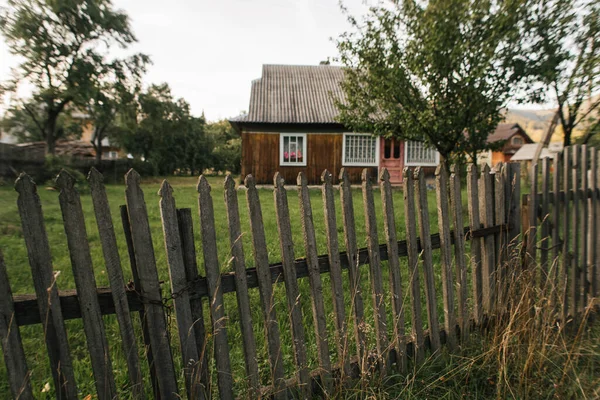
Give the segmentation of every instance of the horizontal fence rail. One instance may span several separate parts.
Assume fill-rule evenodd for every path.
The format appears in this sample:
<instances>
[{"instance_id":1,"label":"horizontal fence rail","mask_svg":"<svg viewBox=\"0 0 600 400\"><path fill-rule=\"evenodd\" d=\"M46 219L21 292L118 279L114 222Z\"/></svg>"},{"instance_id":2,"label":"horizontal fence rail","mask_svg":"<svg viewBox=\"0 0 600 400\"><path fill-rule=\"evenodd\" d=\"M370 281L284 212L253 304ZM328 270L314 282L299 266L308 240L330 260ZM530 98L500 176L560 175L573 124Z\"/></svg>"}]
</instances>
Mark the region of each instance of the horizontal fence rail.
<instances>
[{"instance_id":1,"label":"horizontal fence rail","mask_svg":"<svg viewBox=\"0 0 600 400\"><path fill-rule=\"evenodd\" d=\"M196 222L191 209L177 207L172 187L164 180L159 193L160 216L149 215L139 175L132 170L126 174L125 197L127 205L120 208L133 281L125 282L124 272L102 175L93 169L89 175L92 203L110 287L96 287L83 210L73 179L64 171L58 176L59 198L76 288L61 291L54 280L41 203L34 182L25 174L17 180L18 202L36 294L12 296L5 263L0 252L0 288L7 294L0 302L0 334L13 398L33 398L20 326L43 324L46 348L57 398L66 399L78 397L65 320L82 319L98 399L115 398L118 388L136 398L231 398L336 396L342 389L376 374L380 376L408 371L409 363L423 363L427 354L458 350L474 330L484 326L505 313L516 268L532 271L532 283L544 293L550 284L563 290L549 292L558 319L567 322L580 316L597 296L600 285L598 262L599 197L598 151L575 145L522 175L519 163L498 164L495 168L470 166L462 184L458 169L439 167L432 182L420 168L404 170L403 202L404 227L395 220L393 191L385 168L377 177L362 174L362 204L356 204L348 177L342 168L338 187L329 172L322 173L322 204L314 203L302 172L292 192L278 173L272 190L277 229L268 236L277 236L281 262L270 262L260 192L251 176L245 177L245 204L251 229L244 233L240 223L239 194L230 175L225 180L222 200L214 199L207 179L201 175L197 187L198 205ZM118 385L111 358L114 346L124 347L128 387ZM160 217L166 260L157 262L150 219ZM227 238L217 237L214 203L223 200L227 216ZM108 342L102 315L116 314L121 343ZM227 244L233 272L223 273L217 250ZM357 232L355 209L361 207L366 232ZM298 203L300 224L292 224L289 203ZM195 223L201 238L202 260L196 258ZM433 181L436 212L429 209L429 189ZM159 280L159 268L169 272L169 288ZM319 255L316 248L323 235L328 252ZM295 245L292 237L297 225L304 241ZM321 205L325 221L316 221L313 210ZM251 235L251 249L244 249L241 235ZM295 258L296 245L304 245L305 258ZM357 233L366 238L366 248L358 248ZM436 216L438 233L431 234L430 220ZM248 250L255 261L252 268L245 262ZM521 195L521 180L525 179L529 193ZM376 200L381 201L382 217L377 216ZM137 347L142 349L148 365L143 365ZM340 251L339 235L346 250ZM377 183L381 195L374 196ZM339 212L334 198L339 195Z\"/></svg>"}]
</instances>

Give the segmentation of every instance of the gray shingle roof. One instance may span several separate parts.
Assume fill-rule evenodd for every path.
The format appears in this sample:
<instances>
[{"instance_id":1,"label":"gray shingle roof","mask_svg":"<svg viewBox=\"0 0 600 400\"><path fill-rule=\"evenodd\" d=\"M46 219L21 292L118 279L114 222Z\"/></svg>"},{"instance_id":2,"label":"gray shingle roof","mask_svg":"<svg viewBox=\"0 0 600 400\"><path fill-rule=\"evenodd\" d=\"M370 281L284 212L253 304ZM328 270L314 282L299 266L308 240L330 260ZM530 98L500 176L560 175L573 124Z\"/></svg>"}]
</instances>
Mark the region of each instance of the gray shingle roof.
<instances>
[{"instance_id":1,"label":"gray shingle roof","mask_svg":"<svg viewBox=\"0 0 600 400\"><path fill-rule=\"evenodd\" d=\"M326 65L310 66L288 65L263 65L262 77L252 82L251 96L248 114L234 119L239 122L264 123L337 123L335 118L338 114L333 98L343 99L344 97L340 84L344 77L342 67Z\"/></svg>"},{"instance_id":2,"label":"gray shingle roof","mask_svg":"<svg viewBox=\"0 0 600 400\"><path fill-rule=\"evenodd\" d=\"M516 123L499 123L494 132L487 137L487 143L493 143L499 141L507 140L517 133L521 132L529 141L531 144L533 141L521 127Z\"/></svg>"}]
</instances>

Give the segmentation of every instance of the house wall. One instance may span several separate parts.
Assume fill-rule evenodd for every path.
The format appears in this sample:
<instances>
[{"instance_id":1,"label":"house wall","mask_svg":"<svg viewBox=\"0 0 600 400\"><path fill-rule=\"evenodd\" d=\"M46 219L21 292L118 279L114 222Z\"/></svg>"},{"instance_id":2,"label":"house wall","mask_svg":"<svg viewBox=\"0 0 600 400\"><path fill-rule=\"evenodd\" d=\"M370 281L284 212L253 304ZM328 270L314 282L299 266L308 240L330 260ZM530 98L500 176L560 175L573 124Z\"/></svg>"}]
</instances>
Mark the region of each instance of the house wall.
<instances>
[{"instance_id":1,"label":"house wall","mask_svg":"<svg viewBox=\"0 0 600 400\"><path fill-rule=\"evenodd\" d=\"M342 166L342 155L343 137L342 133L307 133L307 151L305 155L307 159L307 166L280 166L280 154L279 133L241 131L242 142L242 161L241 172L243 177L249 174L253 174L258 184L272 184L275 172L279 171L288 184L295 184L299 172L305 172L309 184L321 184L321 174L326 168L334 175L334 183L338 183L338 176ZM353 183L360 183L363 167L345 167ZM377 167L368 167L373 178L377 175Z\"/></svg>"}]
</instances>

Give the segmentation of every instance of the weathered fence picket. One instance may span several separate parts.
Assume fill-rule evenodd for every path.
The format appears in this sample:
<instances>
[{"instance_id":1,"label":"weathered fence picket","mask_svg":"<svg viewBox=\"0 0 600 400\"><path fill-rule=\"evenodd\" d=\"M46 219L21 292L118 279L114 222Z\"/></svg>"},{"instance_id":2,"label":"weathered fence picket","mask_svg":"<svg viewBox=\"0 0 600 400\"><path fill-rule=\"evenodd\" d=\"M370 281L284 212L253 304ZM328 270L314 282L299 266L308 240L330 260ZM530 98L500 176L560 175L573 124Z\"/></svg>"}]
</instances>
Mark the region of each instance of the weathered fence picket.
<instances>
[{"instance_id":1,"label":"weathered fence picket","mask_svg":"<svg viewBox=\"0 0 600 400\"><path fill-rule=\"evenodd\" d=\"M325 226L329 266L330 264L330 276L335 322L335 339L339 362L342 367L341 372L341 382L351 377L348 336L348 332L346 320L342 271L337 232L336 212L335 207L333 187L333 176L329 171L325 170L321 175L322 183L322 194Z\"/></svg>"},{"instance_id":2,"label":"weathered fence picket","mask_svg":"<svg viewBox=\"0 0 600 400\"><path fill-rule=\"evenodd\" d=\"M417 239L418 238L415 215L416 209L415 207L413 171L406 167L403 172L404 182L404 209L407 245L407 251L409 271L411 302L411 319L412 335L414 338L414 349L415 359L417 363L421 363L424 359L424 337L422 317L419 270L419 255Z\"/></svg>"},{"instance_id":3,"label":"weathered fence picket","mask_svg":"<svg viewBox=\"0 0 600 400\"><path fill-rule=\"evenodd\" d=\"M291 225L286 191L283 178L278 172L274 177L274 197L281 254L283 269L283 278L285 283L290 325L291 325L292 339L295 357L299 387L303 397L309 397L310 393L310 381L307 356L305 332L302 320L301 298L294 265L294 251L292 237Z\"/></svg>"},{"instance_id":4,"label":"weathered fence picket","mask_svg":"<svg viewBox=\"0 0 600 400\"><path fill-rule=\"evenodd\" d=\"M340 196L346 253L348 260L348 272L350 284L350 295L354 317L354 329L360 370L363 374L366 370L367 355L366 342L366 336L364 330L364 305L362 297L362 289L359 266L359 255L356 238L355 225L355 220L351 187L351 183L345 168L341 168L339 177L340 181Z\"/></svg>"},{"instance_id":5,"label":"weathered fence picket","mask_svg":"<svg viewBox=\"0 0 600 400\"><path fill-rule=\"evenodd\" d=\"M303 232L305 252L308 266L309 280L312 307L319 368L319 372L321 379L321 384L326 395L332 394L331 369L331 362L329 354L329 348L327 336L327 315L325 309L322 284L318 261L318 252L309 193L306 177L301 171L297 178L298 191L300 203L300 210Z\"/></svg>"},{"instance_id":6,"label":"weathered fence picket","mask_svg":"<svg viewBox=\"0 0 600 400\"><path fill-rule=\"evenodd\" d=\"M385 374L385 372L389 367L389 340L387 332L387 321L383 287L383 282L381 270L381 263L379 251L379 243L375 215L372 182L370 178L368 169L363 169L362 174L362 187L363 201L365 212L365 228L367 236L367 247L369 255L369 266L371 286L376 344L377 361L381 364L381 372Z\"/></svg>"},{"instance_id":7,"label":"weathered fence picket","mask_svg":"<svg viewBox=\"0 0 600 400\"><path fill-rule=\"evenodd\" d=\"M92 167L89 174L88 178L97 226L107 272L109 279L113 301L115 305L115 311L120 330L123 350L125 355L128 369L128 376L132 387L133 397L140 399L145 398L138 353L138 349L133 328L122 269L117 242L108 200L101 173Z\"/></svg>"},{"instance_id":8,"label":"weathered fence picket","mask_svg":"<svg viewBox=\"0 0 600 400\"><path fill-rule=\"evenodd\" d=\"M563 152L563 186L564 198L562 206L564 207L563 214L564 221L563 225L562 248L562 274L561 287L563 291L562 301L563 305L562 310L562 319L566 320L569 312L571 301L569 298L569 288L570 280L569 272L572 268L571 263L571 255L569 245L570 241L569 237L570 233L570 224L571 220L569 196L571 185L570 186L571 178L570 174L571 166L571 159L569 150L565 149Z\"/></svg>"},{"instance_id":9,"label":"weathered fence picket","mask_svg":"<svg viewBox=\"0 0 600 400\"><path fill-rule=\"evenodd\" d=\"M453 221L453 226L455 258L457 296L458 310L458 320L460 325L461 341L466 343L469 333L470 320L467 306L468 295L466 262L465 255L465 242L462 203L461 184L459 172L456 168L452 168L452 172L450 178L450 187Z\"/></svg>"},{"instance_id":10,"label":"weathered fence picket","mask_svg":"<svg viewBox=\"0 0 600 400\"><path fill-rule=\"evenodd\" d=\"M452 271L452 248L450 226L449 198L448 193L449 186L448 177L445 163L436 168L436 195L438 215L438 225L440 238L441 269L443 298L444 308L444 326L446 334L446 344L452 352L457 346L456 329L456 322L454 298L454 283Z\"/></svg>"},{"instance_id":11,"label":"weathered fence picket","mask_svg":"<svg viewBox=\"0 0 600 400\"><path fill-rule=\"evenodd\" d=\"M195 393L197 398L202 399L209 397L210 389L208 361L206 328L204 321L204 312L201 298L190 298L190 304L193 323L193 328L199 360L199 379L199 384L203 386ZM190 208L177 209L177 216L186 277L188 285L199 277L194 240L192 213ZM198 381L193 383L197 385Z\"/></svg>"},{"instance_id":12,"label":"weathered fence picket","mask_svg":"<svg viewBox=\"0 0 600 400\"><path fill-rule=\"evenodd\" d=\"M482 242L481 238L473 238L471 245L471 260L472 282L473 306L473 316L477 324L480 324L483 318L483 314L482 303L483 299L482 292ZM471 231L481 228L480 215L478 181L477 167L472 164L468 166L467 175L467 189L469 217L469 223Z\"/></svg>"},{"instance_id":13,"label":"weathered fence picket","mask_svg":"<svg viewBox=\"0 0 600 400\"><path fill-rule=\"evenodd\" d=\"M495 248L494 235L489 235L483 238L482 253L482 299L483 309L485 313L490 314L494 308L496 295ZM482 169L479 181L479 198L480 216L484 228L488 228L494 225L494 211L493 207L494 193L492 186L492 178L489 166L486 164Z\"/></svg>"},{"instance_id":14,"label":"weathered fence picket","mask_svg":"<svg viewBox=\"0 0 600 400\"><path fill-rule=\"evenodd\" d=\"M186 361L183 367L185 380L186 391L189 398L200 397L204 389L200 386L199 371L200 366L199 359L199 354L196 344L195 332L193 328L194 320L192 315L187 277L185 269L183 251L178 222L176 204L173 195L173 190L168 181L164 180L158 193L160 197L160 210L165 248L169 273L172 297L173 297L182 356Z\"/></svg>"},{"instance_id":15,"label":"weathered fence picket","mask_svg":"<svg viewBox=\"0 0 600 400\"><path fill-rule=\"evenodd\" d=\"M72 269L81 309L84 330L86 337L94 378L99 399L112 400L117 394L113 374L109 349L99 304L96 292L96 285L85 223L79 195L74 186L75 182L73 177L63 170L55 180L60 189L59 200L62 213L66 237L71 261Z\"/></svg>"},{"instance_id":16,"label":"weathered fence picket","mask_svg":"<svg viewBox=\"0 0 600 400\"><path fill-rule=\"evenodd\" d=\"M15 313L12 292L8 278L7 270L2 252L0 249L0 294L0 316L0 341L3 349L4 359L8 374L8 378L12 396L15 399L30 400L34 399L30 381L30 374L27 364L23 347L19 328L15 320Z\"/></svg>"},{"instance_id":17,"label":"weathered fence picket","mask_svg":"<svg viewBox=\"0 0 600 400\"><path fill-rule=\"evenodd\" d=\"M15 184L15 189L19 194L17 202L22 223L23 235L26 246L34 284L40 316L43 326L48 354L56 391L62 399L78 399L72 362L56 282L52 267L52 259L43 217L41 203L36 186L31 177L25 174L21 174Z\"/></svg>"},{"instance_id":18,"label":"weathered fence picket","mask_svg":"<svg viewBox=\"0 0 600 400\"><path fill-rule=\"evenodd\" d=\"M407 368L406 345L404 311L404 300L402 286L402 281L396 234L396 229L395 216L392 193L392 189L389 172L384 168L380 175L380 185L384 226L384 230L386 238L386 245L388 253L388 262L392 309L394 340L397 353L397 361L400 372L405 372Z\"/></svg>"},{"instance_id":19,"label":"weathered fence picket","mask_svg":"<svg viewBox=\"0 0 600 400\"><path fill-rule=\"evenodd\" d=\"M128 371L128 390L135 399L146 397L131 312L139 312L154 399L179 398L176 371L180 371L188 398L272 398L339 396L356 376L387 375L394 362L401 374L424 362L426 345L435 357L444 342L451 352L460 343L467 343L472 327L500 320L521 284L515 286L517 250L521 249L523 265L535 280L527 284L541 285L563 325L579 319L599 290L599 154L595 148L575 145L549 159L544 159L529 172L531 191L521 199L519 164L508 163L480 169L469 165L467 178L468 228L464 221L459 171L438 167L435 180L427 182L423 168L405 168L403 195L404 229L397 226L390 174L383 168L378 178L385 241L379 242L374 190L375 183L364 169L360 191L351 187L346 170L341 169L339 187L342 225L338 226L332 174L323 171L321 193L327 254L318 255L319 222L313 214L312 194L303 174L298 174L299 218L290 209L282 175L275 173L273 191L281 262L270 264L258 188L251 175L245 178L246 200L255 266L246 265L242 238L245 234L238 209L238 191L231 175L224 178L224 201L230 247L227 259L219 259L215 211L209 181L202 175L197 184L200 234L205 276L199 274L191 209L177 209L172 187L165 180L161 187L159 204L170 290L162 289L153 245L149 218L139 176L134 170L126 174L126 204L120 211L134 282L125 283L111 211L101 174L93 169L88 177L92 202L110 288L96 288L83 205L72 177L63 171L57 179L64 228L77 290L58 291L39 197L34 183L26 174L17 179L18 205L36 295L12 295L6 265L0 251L0 256L0 334L12 397L33 399L30 377L19 326L42 323L57 397L72 400L78 397L64 319L80 318L83 322L98 398L115 398L123 386L113 378L111 347L104 330L102 315L116 314ZM264 350L255 336L251 298L254 290L258 292L266 345ZM439 234L430 234L429 186L434 182ZM297 222L301 222L306 258L296 259L292 237ZM353 197L361 195L366 231L356 233ZM373 318L366 321L362 287L368 269ZM173 359L169 329L176 323L181 351ZM472 287L467 287L466 241L471 240ZM288 321L279 321L275 309L286 297ZM421 278L427 313L427 333L422 320ZM322 274L330 274L331 296L324 294ZM294 362L286 377L284 362L288 347ZM206 329L203 299L207 298L211 329ZM389 296L383 281L384 262L389 267ZM239 341L227 336L238 332L231 329L232 319L239 323ZM328 301L332 301L332 329L328 329ZM312 318L303 315L302 307L312 303ZM359 250L357 239L364 232L367 246ZM434 265L433 250L440 249L440 265ZM397 228L406 231L406 240L397 240ZM341 251L338 236L343 230L345 251ZM409 312L411 333L404 332ZM221 272L225 264L231 264L233 272ZM330 351L337 353L337 364L332 363ZM350 356L354 340L358 357ZM280 333L280 324L292 334ZM408 293L403 294L402 285L408 283ZM443 318L436 311L443 303ZM309 360L317 360L312 372ZM241 353L243 361L231 359ZM310 327L316 335L305 335ZM306 277L309 286L299 284Z\"/></svg>"},{"instance_id":20,"label":"weathered fence picket","mask_svg":"<svg viewBox=\"0 0 600 400\"><path fill-rule=\"evenodd\" d=\"M144 317L148 322L148 333L156 370L156 377L161 399L168 399L178 392L174 366L170 348L166 317L164 311L157 270L155 256L144 195L140 185L140 176L134 169L126 174L126 197L133 244L135 252L137 271L139 275L140 295L144 303L145 312Z\"/></svg>"},{"instance_id":21,"label":"weathered fence picket","mask_svg":"<svg viewBox=\"0 0 600 400\"><path fill-rule=\"evenodd\" d=\"M237 193L235 189L235 183L231 175L227 175L224 184L224 198L229 228L229 237L231 249L231 261L234 267L236 282L236 294L238 309L240 316L240 327L242 335L245 364L247 377L250 388L249 394L254 397L258 396L260 388L259 373L254 333L252 327L251 309L247 281L245 256L242 241L242 232L240 224Z\"/></svg>"},{"instance_id":22,"label":"weathered fence picket","mask_svg":"<svg viewBox=\"0 0 600 400\"><path fill-rule=\"evenodd\" d=\"M260 298L264 321L264 327L267 337L270 368L270 375L273 380L273 385L274 397L279 400L283 400L287 398L285 385L283 365L283 357L281 349L280 332L275 309L271 276L269 268L268 255L261 208L259 197L254 178L250 175L245 178L244 183L247 189L246 194L253 245L254 255L258 281ZM275 281L280 281L278 276Z\"/></svg>"},{"instance_id":23,"label":"weathered fence picket","mask_svg":"<svg viewBox=\"0 0 600 400\"><path fill-rule=\"evenodd\" d=\"M214 213L212 197L210 193L211 189L205 177L200 175L197 187L199 193L198 198L199 213L205 270L209 295L209 308L211 316L214 351L217 371L217 380L220 399L233 399L233 379L231 371L229 348L227 340L227 329L220 270L218 257L214 218Z\"/></svg>"},{"instance_id":24,"label":"weathered fence picket","mask_svg":"<svg viewBox=\"0 0 600 400\"><path fill-rule=\"evenodd\" d=\"M428 319L430 344L432 353L438 352L441 347L441 343L437 310L437 301L435 287L435 279L433 267L432 251L432 247L430 235L429 212L427 197L427 192L425 178L422 168L418 167L415 171L415 192L417 199L417 213L419 225L421 248L421 253L427 310Z\"/></svg>"},{"instance_id":25,"label":"weathered fence picket","mask_svg":"<svg viewBox=\"0 0 600 400\"><path fill-rule=\"evenodd\" d=\"M161 399L159 386L156 374L156 368L150 340L149 326L148 321L145 316L146 314L144 307L140 307L138 314L142 327L142 336L144 343L144 350L149 368L149 369L154 398L159 400ZM128 252L134 287L139 289L141 286L133 242L128 210L126 205L122 205L120 208L121 220Z\"/></svg>"}]
</instances>

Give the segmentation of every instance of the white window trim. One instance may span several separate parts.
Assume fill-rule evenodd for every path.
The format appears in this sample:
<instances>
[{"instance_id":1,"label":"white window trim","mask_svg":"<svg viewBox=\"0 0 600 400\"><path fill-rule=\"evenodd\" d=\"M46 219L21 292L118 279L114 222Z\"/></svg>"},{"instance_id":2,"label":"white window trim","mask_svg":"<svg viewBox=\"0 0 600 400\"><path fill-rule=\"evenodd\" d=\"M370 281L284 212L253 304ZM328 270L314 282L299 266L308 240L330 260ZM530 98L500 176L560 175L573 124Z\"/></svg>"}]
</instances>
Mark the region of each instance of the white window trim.
<instances>
[{"instance_id":1,"label":"white window trim","mask_svg":"<svg viewBox=\"0 0 600 400\"><path fill-rule=\"evenodd\" d=\"M438 151L435 151L435 162L427 162L429 163L421 162L408 162L408 157L407 145L408 141L405 141L404 146L404 165L407 166L438 166L439 162L440 156ZM421 142L416 142L419 143L423 143Z\"/></svg>"},{"instance_id":2,"label":"white window trim","mask_svg":"<svg viewBox=\"0 0 600 400\"><path fill-rule=\"evenodd\" d=\"M279 133L280 153L280 166L307 166L307 133ZM303 137L303 144L302 148L303 162L296 162L284 161L284 137Z\"/></svg>"},{"instance_id":3,"label":"white window trim","mask_svg":"<svg viewBox=\"0 0 600 400\"><path fill-rule=\"evenodd\" d=\"M343 133L342 159L342 166L374 166L378 167L380 162L380 137L375 137L376 141L375 147L375 162L371 163L366 163L346 162L346 138L348 135L355 136L363 136L374 137L370 134L346 132L348 133Z\"/></svg>"}]
</instances>

